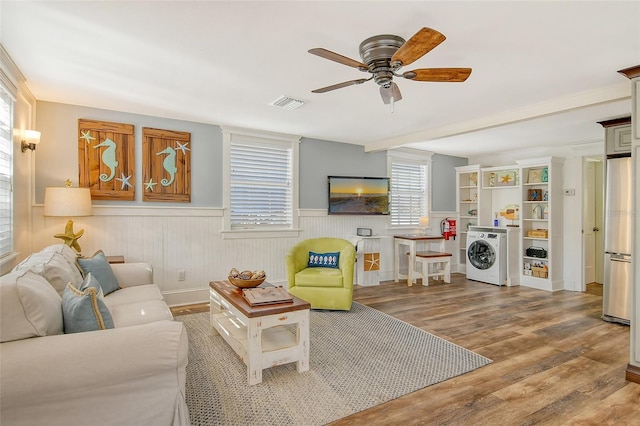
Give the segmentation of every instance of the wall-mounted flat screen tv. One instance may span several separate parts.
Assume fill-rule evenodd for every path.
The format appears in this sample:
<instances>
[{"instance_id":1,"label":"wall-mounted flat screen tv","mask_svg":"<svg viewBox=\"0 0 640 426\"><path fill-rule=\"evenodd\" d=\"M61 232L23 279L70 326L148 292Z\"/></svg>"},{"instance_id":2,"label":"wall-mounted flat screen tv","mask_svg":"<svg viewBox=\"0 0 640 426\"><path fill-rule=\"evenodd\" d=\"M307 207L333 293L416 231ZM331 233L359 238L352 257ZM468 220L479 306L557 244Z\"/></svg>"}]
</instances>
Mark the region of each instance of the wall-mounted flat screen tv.
<instances>
[{"instance_id":1,"label":"wall-mounted flat screen tv","mask_svg":"<svg viewBox=\"0 0 640 426\"><path fill-rule=\"evenodd\" d=\"M390 179L387 177L359 177L337 176L328 176L328 192L329 196L328 205L328 214L343 215L389 215L389 207Z\"/></svg>"}]
</instances>

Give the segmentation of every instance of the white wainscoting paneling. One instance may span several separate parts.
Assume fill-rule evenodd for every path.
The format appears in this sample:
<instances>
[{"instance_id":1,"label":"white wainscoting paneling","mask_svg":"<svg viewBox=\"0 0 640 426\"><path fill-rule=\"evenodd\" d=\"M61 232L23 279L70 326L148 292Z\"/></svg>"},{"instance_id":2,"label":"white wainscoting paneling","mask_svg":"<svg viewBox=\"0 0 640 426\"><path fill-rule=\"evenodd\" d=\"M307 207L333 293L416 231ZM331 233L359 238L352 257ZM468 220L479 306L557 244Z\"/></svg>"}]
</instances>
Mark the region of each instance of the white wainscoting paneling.
<instances>
[{"instance_id":1,"label":"white wainscoting paneling","mask_svg":"<svg viewBox=\"0 0 640 426\"><path fill-rule=\"evenodd\" d=\"M208 281L225 279L231 268L256 270L265 269L269 282L286 286L285 255L294 244L303 239L319 237L336 237L348 239L355 234L358 227L372 228L374 234L387 235L388 216L365 216L327 215L326 210L300 210L300 238L290 238L222 239L223 210L179 207L118 207L94 205L94 216L74 218L74 231L85 229L83 237L79 240L83 255L90 256L100 249L107 255L123 255L126 262L148 262L154 267L154 282L159 286L170 306L208 301ZM34 205L33 210L33 229L32 242L35 252L48 245L61 243L52 235L63 232L67 218L42 217L42 205ZM393 245L381 243L381 265L380 276L382 280L390 280L393 276ZM178 274L182 269L186 273L183 281L178 281Z\"/></svg>"}]
</instances>

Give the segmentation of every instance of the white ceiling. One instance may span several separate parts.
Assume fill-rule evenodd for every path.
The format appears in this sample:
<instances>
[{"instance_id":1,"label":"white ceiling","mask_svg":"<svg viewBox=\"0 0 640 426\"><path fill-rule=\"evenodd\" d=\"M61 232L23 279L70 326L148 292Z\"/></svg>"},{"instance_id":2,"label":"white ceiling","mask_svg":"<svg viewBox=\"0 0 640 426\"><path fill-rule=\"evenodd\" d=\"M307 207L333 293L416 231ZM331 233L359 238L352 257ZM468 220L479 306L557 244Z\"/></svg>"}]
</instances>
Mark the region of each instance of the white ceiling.
<instances>
[{"instance_id":1,"label":"white ceiling","mask_svg":"<svg viewBox=\"0 0 640 426\"><path fill-rule=\"evenodd\" d=\"M574 145L602 140L603 130L594 122L630 114L630 82L616 71L640 64L640 1L494 1L313 1L201 1L197 2L101 1L0 1L0 41L24 75L28 87L38 100L75 104L148 115L300 135L306 137L359 144L370 150L406 145L464 157L487 153L559 144ZM424 26L439 30L448 40L403 70L433 67L471 67L474 71L465 83L430 83L396 79L404 98L396 104L394 114L382 101L374 81L321 94L310 93L313 89L368 76L352 68L307 53L310 48L321 47L360 61L358 47L361 41L376 34L395 34L407 39ZM292 112L268 105L283 94L309 102Z\"/></svg>"}]
</instances>

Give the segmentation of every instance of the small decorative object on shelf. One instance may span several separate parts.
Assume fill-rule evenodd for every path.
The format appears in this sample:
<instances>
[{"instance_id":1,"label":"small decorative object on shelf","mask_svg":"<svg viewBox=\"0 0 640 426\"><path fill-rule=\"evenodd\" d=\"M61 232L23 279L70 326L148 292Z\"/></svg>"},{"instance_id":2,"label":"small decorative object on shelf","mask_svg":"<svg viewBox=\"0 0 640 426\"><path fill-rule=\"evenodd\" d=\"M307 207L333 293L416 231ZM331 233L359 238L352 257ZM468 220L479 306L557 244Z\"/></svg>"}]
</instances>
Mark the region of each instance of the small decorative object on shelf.
<instances>
[{"instance_id":1,"label":"small decorative object on shelf","mask_svg":"<svg viewBox=\"0 0 640 426\"><path fill-rule=\"evenodd\" d=\"M469 174L469 185L472 186L477 186L478 182L478 173L476 172Z\"/></svg>"},{"instance_id":2,"label":"small decorative object on shelf","mask_svg":"<svg viewBox=\"0 0 640 426\"><path fill-rule=\"evenodd\" d=\"M506 206L501 210L500 211L500 216L506 217L505 218L505 219L514 221L519 219L519 206L514 204L510 204Z\"/></svg>"},{"instance_id":3,"label":"small decorative object on shelf","mask_svg":"<svg viewBox=\"0 0 640 426\"><path fill-rule=\"evenodd\" d=\"M528 172L527 183L541 183L542 181L542 169L530 169Z\"/></svg>"},{"instance_id":4,"label":"small decorative object on shelf","mask_svg":"<svg viewBox=\"0 0 640 426\"><path fill-rule=\"evenodd\" d=\"M503 172L499 172L497 175L497 185L502 186L515 186L516 184L516 172L514 171L505 171Z\"/></svg>"},{"instance_id":5,"label":"small decorative object on shelf","mask_svg":"<svg viewBox=\"0 0 640 426\"><path fill-rule=\"evenodd\" d=\"M542 195L543 197L542 191L541 189L528 189L528 201L542 201Z\"/></svg>"},{"instance_id":6,"label":"small decorative object on shelf","mask_svg":"<svg viewBox=\"0 0 640 426\"><path fill-rule=\"evenodd\" d=\"M533 207L532 212L531 218L534 219L543 219L543 207L539 204L538 204Z\"/></svg>"},{"instance_id":7,"label":"small decorative object on shelf","mask_svg":"<svg viewBox=\"0 0 640 426\"><path fill-rule=\"evenodd\" d=\"M541 179L542 182L548 182L548 167L544 167L542 170Z\"/></svg>"}]
</instances>

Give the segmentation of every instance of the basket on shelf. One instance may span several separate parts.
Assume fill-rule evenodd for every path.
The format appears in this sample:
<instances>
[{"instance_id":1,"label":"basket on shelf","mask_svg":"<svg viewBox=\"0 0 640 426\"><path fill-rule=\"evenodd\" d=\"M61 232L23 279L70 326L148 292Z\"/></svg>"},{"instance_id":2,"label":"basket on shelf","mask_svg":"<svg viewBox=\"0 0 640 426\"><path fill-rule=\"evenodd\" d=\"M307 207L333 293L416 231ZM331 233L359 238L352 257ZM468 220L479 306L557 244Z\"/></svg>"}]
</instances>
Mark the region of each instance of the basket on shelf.
<instances>
[{"instance_id":1,"label":"basket on shelf","mask_svg":"<svg viewBox=\"0 0 640 426\"><path fill-rule=\"evenodd\" d=\"M547 278L548 276L548 269L546 266L540 267L534 266L531 268L534 277L543 278Z\"/></svg>"},{"instance_id":2,"label":"basket on shelf","mask_svg":"<svg viewBox=\"0 0 640 426\"><path fill-rule=\"evenodd\" d=\"M528 230L527 235L528 237L547 238L548 238L548 230L546 229L531 229L533 230Z\"/></svg>"}]
</instances>

